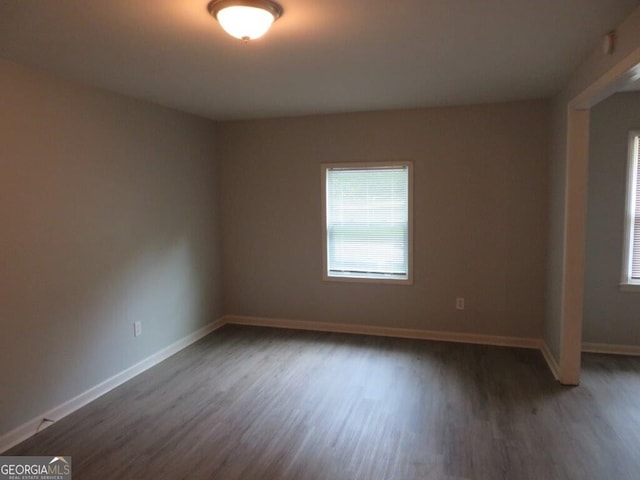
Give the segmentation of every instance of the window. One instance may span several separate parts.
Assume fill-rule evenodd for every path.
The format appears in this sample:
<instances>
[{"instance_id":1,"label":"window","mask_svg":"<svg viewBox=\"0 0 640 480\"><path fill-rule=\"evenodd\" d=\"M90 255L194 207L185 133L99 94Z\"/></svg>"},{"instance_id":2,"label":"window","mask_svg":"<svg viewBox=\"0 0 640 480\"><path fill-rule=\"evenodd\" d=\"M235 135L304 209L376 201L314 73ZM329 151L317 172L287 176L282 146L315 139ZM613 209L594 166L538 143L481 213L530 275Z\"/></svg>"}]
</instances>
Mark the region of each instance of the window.
<instances>
[{"instance_id":1,"label":"window","mask_svg":"<svg viewBox=\"0 0 640 480\"><path fill-rule=\"evenodd\" d=\"M627 192L625 224L625 242L623 256L622 286L632 290L640 290L640 179L639 175L640 149L640 131L632 131L629 136L629 148L627 182Z\"/></svg>"},{"instance_id":2,"label":"window","mask_svg":"<svg viewBox=\"0 0 640 480\"><path fill-rule=\"evenodd\" d=\"M326 164L322 166L323 203L324 211L324 276L325 280L362 281L411 284L412 280L411 271L412 229L411 215L412 207L412 164L408 162L395 162L381 163L368 162L351 164Z\"/></svg>"}]
</instances>

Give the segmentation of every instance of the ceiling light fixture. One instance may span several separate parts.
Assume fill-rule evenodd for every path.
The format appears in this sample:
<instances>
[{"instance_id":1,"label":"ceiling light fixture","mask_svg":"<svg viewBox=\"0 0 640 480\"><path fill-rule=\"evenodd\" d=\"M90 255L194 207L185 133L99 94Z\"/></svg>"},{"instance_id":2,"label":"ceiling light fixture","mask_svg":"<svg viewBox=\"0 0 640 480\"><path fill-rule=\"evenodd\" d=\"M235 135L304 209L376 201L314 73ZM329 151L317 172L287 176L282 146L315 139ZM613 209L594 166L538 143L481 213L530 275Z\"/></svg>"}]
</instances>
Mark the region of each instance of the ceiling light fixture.
<instances>
[{"instance_id":1,"label":"ceiling light fixture","mask_svg":"<svg viewBox=\"0 0 640 480\"><path fill-rule=\"evenodd\" d=\"M266 33L274 22L283 14L283 8L278 4L270 0L213 0L208 5L208 10L210 14L216 18L224 30L230 35L246 42L260 37Z\"/></svg>"}]
</instances>

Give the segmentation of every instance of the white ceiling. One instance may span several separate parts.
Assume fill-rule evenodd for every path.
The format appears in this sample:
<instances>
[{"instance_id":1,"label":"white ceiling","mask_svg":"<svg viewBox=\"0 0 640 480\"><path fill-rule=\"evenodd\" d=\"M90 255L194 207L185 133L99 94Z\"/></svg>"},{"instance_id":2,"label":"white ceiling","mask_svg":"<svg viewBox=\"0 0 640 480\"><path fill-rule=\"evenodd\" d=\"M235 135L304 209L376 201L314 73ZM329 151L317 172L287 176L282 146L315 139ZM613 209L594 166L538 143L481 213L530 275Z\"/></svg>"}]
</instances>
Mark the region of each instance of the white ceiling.
<instances>
[{"instance_id":1,"label":"white ceiling","mask_svg":"<svg viewBox=\"0 0 640 480\"><path fill-rule=\"evenodd\" d=\"M249 118L465 104L547 97L558 91L579 62L600 44L602 36L618 24L640 3L635 0L280 0L286 12L264 38L247 44L226 35L208 13L205 0L0 0L0 57L128 95L216 119Z\"/></svg>"}]
</instances>

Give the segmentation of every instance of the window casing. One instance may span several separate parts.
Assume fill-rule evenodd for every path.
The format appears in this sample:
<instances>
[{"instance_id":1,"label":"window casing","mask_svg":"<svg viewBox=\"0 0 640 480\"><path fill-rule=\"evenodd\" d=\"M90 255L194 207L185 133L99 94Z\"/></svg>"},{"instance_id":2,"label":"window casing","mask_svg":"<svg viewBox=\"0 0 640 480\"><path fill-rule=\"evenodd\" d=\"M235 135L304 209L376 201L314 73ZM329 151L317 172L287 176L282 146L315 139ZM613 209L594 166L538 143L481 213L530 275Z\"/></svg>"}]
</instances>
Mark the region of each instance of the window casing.
<instances>
[{"instance_id":1,"label":"window casing","mask_svg":"<svg viewBox=\"0 0 640 480\"><path fill-rule=\"evenodd\" d=\"M621 288L625 290L636 290L640 291L640 170L639 166L640 160L640 131L632 131L629 135L627 180L627 194L625 214L625 228Z\"/></svg>"},{"instance_id":2,"label":"window casing","mask_svg":"<svg viewBox=\"0 0 640 480\"><path fill-rule=\"evenodd\" d=\"M412 225L413 175L411 162L361 162L355 163L322 164L323 246L324 280L406 284L412 284Z\"/></svg>"}]
</instances>

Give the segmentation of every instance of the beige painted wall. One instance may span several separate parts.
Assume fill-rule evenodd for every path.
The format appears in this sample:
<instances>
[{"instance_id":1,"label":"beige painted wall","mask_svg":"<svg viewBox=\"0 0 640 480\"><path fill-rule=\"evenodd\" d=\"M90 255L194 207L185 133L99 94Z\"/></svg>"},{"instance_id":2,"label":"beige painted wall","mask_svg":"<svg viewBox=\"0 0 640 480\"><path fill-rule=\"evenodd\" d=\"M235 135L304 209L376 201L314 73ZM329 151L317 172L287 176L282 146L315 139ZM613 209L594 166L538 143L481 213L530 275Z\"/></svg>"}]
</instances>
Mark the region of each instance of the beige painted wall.
<instances>
[{"instance_id":1,"label":"beige painted wall","mask_svg":"<svg viewBox=\"0 0 640 480\"><path fill-rule=\"evenodd\" d=\"M548 178L549 105L545 100L493 105L222 123L218 132L221 167L221 204L225 313L276 318L530 337L541 337L544 311L544 273L546 258ZM335 283L322 281L320 163L371 160L407 159L415 162L415 221L414 286L403 286ZM466 297L467 307L463 313L454 309L456 295Z\"/></svg>"},{"instance_id":2,"label":"beige painted wall","mask_svg":"<svg viewBox=\"0 0 640 480\"><path fill-rule=\"evenodd\" d=\"M583 337L585 342L605 343L623 345L640 345L640 292L622 292L619 287L623 250L628 144L629 131L640 129L640 93L624 93L615 95L594 107L591 113L586 252L584 315Z\"/></svg>"},{"instance_id":3,"label":"beige painted wall","mask_svg":"<svg viewBox=\"0 0 640 480\"><path fill-rule=\"evenodd\" d=\"M585 59L572 75L565 88L553 98L550 170L550 208L549 223L550 221L547 274L547 300L544 331L544 338L556 360L560 360L560 355L563 326L562 310L563 306L563 264L566 252L566 233L564 229L566 212L565 196L567 192L566 186L567 148L567 104L584 90L595 83L620 62L640 48L640 6L616 29L616 51L611 55L605 55L600 48L596 48L589 57ZM580 343L580 338L570 339ZM575 328L566 331L572 332Z\"/></svg>"},{"instance_id":4,"label":"beige painted wall","mask_svg":"<svg viewBox=\"0 0 640 480\"><path fill-rule=\"evenodd\" d=\"M212 122L89 87L85 87L0 61L0 278L0 435L94 386L217 318L222 313L220 297L216 157ZM143 336L133 338L133 320L143 321Z\"/></svg>"}]
</instances>

